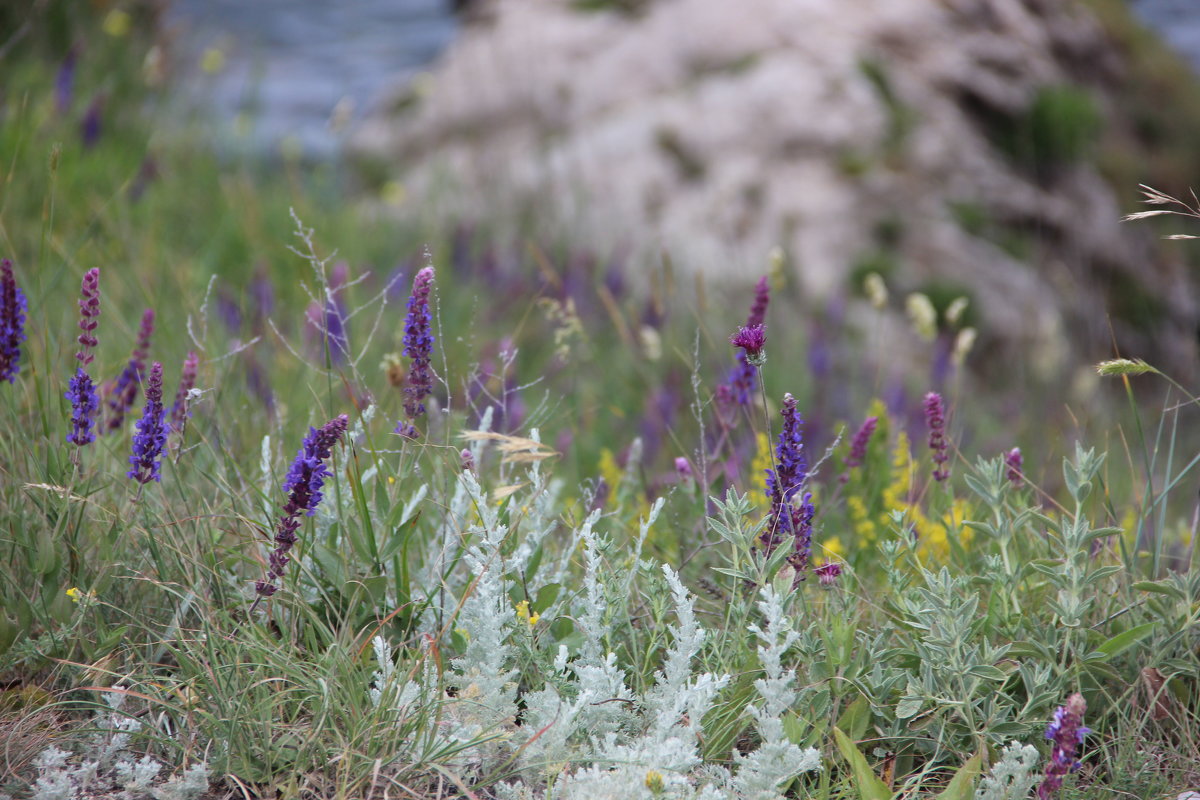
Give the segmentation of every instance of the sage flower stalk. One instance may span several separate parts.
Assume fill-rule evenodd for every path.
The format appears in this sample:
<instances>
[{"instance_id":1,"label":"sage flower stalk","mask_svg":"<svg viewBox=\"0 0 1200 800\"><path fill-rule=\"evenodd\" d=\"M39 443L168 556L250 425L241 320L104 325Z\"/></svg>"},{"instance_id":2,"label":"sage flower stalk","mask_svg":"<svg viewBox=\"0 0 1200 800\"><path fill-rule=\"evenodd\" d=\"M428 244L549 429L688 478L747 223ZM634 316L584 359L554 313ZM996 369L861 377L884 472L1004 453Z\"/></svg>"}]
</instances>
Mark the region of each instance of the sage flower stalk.
<instances>
[{"instance_id":1,"label":"sage flower stalk","mask_svg":"<svg viewBox=\"0 0 1200 800\"><path fill-rule=\"evenodd\" d=\"M433 373L431 363L434 339L431 330L431 317L429 307L429 296L434 282L434 269L430 265L418 272L414 278L412 293L408 301L403 342L403 354L413 360L406 377L405 394L405 412L409 419L414 419L425 413L424 399L433 391Z\"/></svg>"},{"instance_id":2,"label":"sage flower stalk","mask_svg":"<svg viewBox=\"0 0 1200 800\"><path fill-rule=\"evenodd\" d=\"M1061 788L1064 776L1079 769L1078 749L1090 729L1083 726L1083 715L1086 710L1086 703L1081 694L1076 693L1068 697L1065 705L1057 708L1045 732L1045 737L1052 742L1051 758L1046 770L1046 777L1037 789L1037 799L1048 800Z\"/></svg>"},{"instance_id":3,"label":"sage flower stalk","mask_svg":"<svg viewBox=\"0 0 1200 800\"><path fill-rule=\"evenodd\" d=\"M768 557L788 534L797 534L793 524L794 510L790 502L803 484L807 475L807 464L802 435L803 420L797 408L797 402L793 394L787 393L784 398L782 413L783 421L776 448L776 468L766 470L766 492L770 505L770 515L767 529L762 536L762 544Z\"/></svg>"},{"instance_id":4,"label":"sage flower stalk","mask_svg":"<svg viewBox=\"0 0 1200 800\"><path fill-rule=\"evenodd\" d=\"M943 482L949 478L949 472L946 466L949 458L947 441L945 435L945 412L944 403L941 395L935 392L929 392L924 398L924 411L929 432L928 445L932 453L932 458L934 465L932 476L937 482Z\"/></svg>"},{"instance_id":5,"label":"sage flower stalk","mask_svg":"<svg viewBox=\"0 0 1200 800\"><path fill-rule=\"evenodd\" d=\"M153 309L146 309L142 317L137 342L127 365L114 383L109 386L105 393L107 398L106 430L112 432L122 427L126 415L134 401L145 370L145 362L149 352L150 340L153 333L155 315Z\"/></svg>"},{"instance_id":6,"label":"sage flower stalk","mask_svg":"<svg viewBox=\"0 0 1200 800\"><path fill-rule=\"evenodd\" d=\"M98 344L96 333L100 313L99 268L93 268L84 274L81 286L81 297L79 301L80 317L79 327L81 332L77 339L80 348L75 357L79 363L65 396L72 404L72 430L67 436L67 441L81 447L95 440L94 427L100 400L92 378L85 368L94 358L92 351Z\"/></svg>"},{"instance_id":7,"label":"sage flower stalk","mask_svg":"<svg viewBox=\"0 0 1200 800\"><path fill-rule=\"evenodd\" d=\"M319 429L311 427L283 483L283 490L289 494L279 521L274 539L276 547L269 556L269 566L265 578L256 582L257 603L264 597L271 597L279 588L272 582L281 577L290 559L288 554L297 540L296 531L300 528L302 515L312 516L323 498L322 489L328 473L327 462L334 446L341 440L347 429L348 417L344 414L331 420Z\"/></svg>"},{"instance_id":8,"label":"sage flower stalk","mask_svg":"<svg viewBox=\"0 0 1200 800\"><path fill-rule=\"evenodd\" d=\"M170 416L170 426L172 430L177 432L182 431L186 420L191 415L188 406L188 396L195 385L198 368L198 358L195 352L190 351L185 359L182 367L180 381L175 396Z\"/></svg>"},{"instance_id":9,"label":"sage flower stalk","mask_svg":"<svg viewBox=\"0 0 1200 800\"><path fill-rule=\"evenodd\" d=\"M4 259L0 261L0 379L13 383L19 370L19 364L21 353L20 345L26 338L24 327L27 311L27 303L25 295L16 283L11 260Z\"/></svg>"},{"instance_id":10,"label":"sage flower stalk","mask_svg":"<svg viewBox=\"0 0 1200 800\"><path fill-rule=\"evenodd\" d=\"M145 395L146 399L142 417L136 424L136 432L133 437L132 452L129 461L131 468L127 473L128 477L144 485L152 480L157 482L161 480L161 457L167 438L167 428L165 422L165 411L162 400L162 364L156 361L152 366L146 385Z\"/></svg>"}]
</instances>

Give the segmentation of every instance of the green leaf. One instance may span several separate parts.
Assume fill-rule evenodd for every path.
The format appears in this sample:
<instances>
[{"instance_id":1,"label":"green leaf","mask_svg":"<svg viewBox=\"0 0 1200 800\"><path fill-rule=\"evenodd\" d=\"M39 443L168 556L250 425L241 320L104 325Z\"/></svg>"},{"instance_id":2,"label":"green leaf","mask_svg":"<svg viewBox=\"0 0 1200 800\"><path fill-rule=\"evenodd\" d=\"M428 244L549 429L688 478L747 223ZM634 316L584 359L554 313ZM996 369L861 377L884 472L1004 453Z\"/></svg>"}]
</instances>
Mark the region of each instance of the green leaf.
<instances>
[{"instance_id":1,"label":"green leaf","mask_svg":"<svg viewBox=\"0 0 1200 800\"><path fill-rule=\"evenodd\" d=\"M837 747L843 758L847 761L851 768L860 800L891 800L892 794L888 788L875 774L864 756L858 749L854 741L839 728L835 726L834 735Z\"/></svg>"},{"instance_id":2,"label":"green leaf","mask_svg":"<svg viewBox=\"0 0 1200 800\"><path fill-rule=\"evenodd\" d=\"M924 706L924 699L920 697L906 696L901 698L896 707L895 715L897 719L905 719L914 716L920 712Z\"/></svg>"},{"instance_id":3,"label":"green leaf","mask_svg":"<svg viewBox=\"0 0 1200 800\"><path fill-rule=\"evenodd\" d=\"M546 611L554 602L557 598L561 589L561 584L547 584L538 590L533 606L532 610L540 614Z\"/></svg>"},{"instance_id":4,"label":"green leaf","mask_svg":"<svg viewBox=\"0 0 1200 800\"><path fill-rule=\"evenodd\" d=\"M1129 629L1109 639L1096 648L1107 657L1110 658L1132 647L1154 631L1157 626L1157 623L1149 622Z\"/></svg>"},{"instance_id":5,"label":"green leaf","mask_svg":"<svg viewBox=\"0 0 1200 800\"><path fill-rule=\"evenodd\" d=\"M837 727L847 732L852 739L859 740L864 736L870 722L870 704L865 696L859 696L857 700L850 704L842 713L837 722Z\"/></svg>"},{"instance_id":6,"label":"green leaf","mask_svg":"<svg viewBox=\"0 0 1200 800\"><path fill-rule=\"evenodd\" d=\"M1139 591L1165 595L1177 599L1183 599L1184 596L1180 589L1174 585L1162 582L1140 581L1132 584L1132 589Z\"/></svg>"},{"instance_id":7,"label":"green leaf","mask_svg":"<svg viewBox=\"0 0 1200 800\"><path fill-rule=\"evenodd\" d=\"M1003 680L1007 677L1005 672L994 666L990 665L976 665L971 667L967 670L968 674L987 680L999 681Z\"/></svg>"},{"instance_id":8,"label":"green leaf","mask_svg":"<svg viewBox=\"0 0 1200 800\"><path fill-rule=\"evenodd\" d=\"M939 800L972 800L974 793L974 783L980 772L982 759L980 754L976 754L963 765L952 778L946 789L935 797Z\"/></svg>"}]
</instances>

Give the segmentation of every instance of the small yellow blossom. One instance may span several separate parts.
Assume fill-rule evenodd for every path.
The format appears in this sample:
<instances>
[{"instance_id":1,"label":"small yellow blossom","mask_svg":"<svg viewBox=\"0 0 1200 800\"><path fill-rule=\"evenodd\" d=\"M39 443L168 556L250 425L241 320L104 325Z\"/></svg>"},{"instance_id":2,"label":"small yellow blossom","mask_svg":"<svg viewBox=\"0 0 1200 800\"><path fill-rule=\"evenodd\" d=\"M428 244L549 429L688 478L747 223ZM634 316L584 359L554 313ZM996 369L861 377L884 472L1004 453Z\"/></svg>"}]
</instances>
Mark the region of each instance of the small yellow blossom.
<instances>
[{"instance_id":1,"label":"small yellow blossom","mask_svg":"<svg viewBox=\"0 0 1200 800\"><path fill-rule=\"evenodd\" d=\"M395 207L403 206L407 198L407 191L403 183L393 180L385 183L382 189L381 195L383 200L386 204Z\"/></svg>"},{"instance_id":2,"label":"small yellow blossom","mask_svg":"<svg viewBox=\"0 0 1200 800\"><path fill-rule=\"evenodd\" d=\"M64 592L72 601L72 602L77 604L83 601L89 601L95 597L94 592L83 592L76 587L71 587Z\"/></svg>"},{"instance_id":3,"label":"small yellow blossom","mask_svg":"<svg viewBox=\"0 0 1200 800\"><path fill-rule=\"evenodd\" d=\"M658 794L664 791L665 785L662 773L656 770L650 770L646 773L645 780L645 787L654 794Z\"/></svg>"},{"instance_id":4,"label":"small yellow blossom","mask_svg":"<svg viewBox=\"0 0 1200 800\"><path fill-rule=\"evenodd\" d=\"M523 620L531 627L535 626L540 619L540 614L536 612L531 613L528 600L522 600L515 604L516 613L518 618Z\"/></svg>"},{"instance_id":5,"label":"small yellow blossom","mask_svg":"<svg viewBox=\"0 0 1200 800\"><path fill-rule=\"evenodd\" d=\"M201 58L200 64L202 69L205 73L212 74L220 72L225 67L225 53L221 49L214 47L210 47L205 50Z\"/></svg>"},{"instance_id":6,"label":"small yellow blossom","mask_svg":"<svg viewBox=\"0 0 1200 800\"><path fill-rule=\"evenodd\" d=\"M102 23L102 29L106 34L115 38L124 37L131 29L132 19L128 13L118 8L114 8L108 12Z\"/></svg>"},{"instance_id":7,"label":"small yellow blossom","mask_svg":"<svg viewBox=\"0 0 1200 800\"><path fill-rule=\"evenodd\" d=\"M394 476L388 476L387 481L389 485L393 484L397 481L396 480Z\"/></svg>"}]
</instances>

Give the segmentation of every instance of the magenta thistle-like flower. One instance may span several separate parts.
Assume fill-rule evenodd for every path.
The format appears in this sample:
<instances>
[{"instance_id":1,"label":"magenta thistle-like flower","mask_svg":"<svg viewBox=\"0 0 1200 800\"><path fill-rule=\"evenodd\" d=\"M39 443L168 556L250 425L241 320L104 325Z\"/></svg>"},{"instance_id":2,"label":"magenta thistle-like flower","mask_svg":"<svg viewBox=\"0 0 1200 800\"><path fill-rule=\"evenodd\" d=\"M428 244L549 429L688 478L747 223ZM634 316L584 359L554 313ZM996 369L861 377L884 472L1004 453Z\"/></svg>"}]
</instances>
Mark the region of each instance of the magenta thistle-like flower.
<instances>
[{"instance_id":1,"label":"magenta thistle-like flower","mask_svg":"<svg viewBox=\"0 0 1200 800\"><path fill-rule=\"evenodd\" d=\"M160 470L162 453L167 437L167 429L165 423L165 411L162 400L162 364L156 361L152 366L146 384L145 395L146 401L142 417L136 424L136 432L133 437L132 446L132 454L129 459L132 468L126 473L128 477L142 484L161 480Z\"/></svg>"},{"instance_id":2,"label":"magenta thistle-like flower","mask_svg":"<svg viewBox=\"0 0 1200 800\"><path fill-rule=\"evenodd\" d=\"M265 578L256 582L256 592L259 598L271 596L278 590L273 581L281 576L290 559L287 555L297 540L296 534L303 515L312 516L323 498L322 489L328 473L326 462L330 457L333 448L343 437L348 426L348 417L344 414L331 420L319 429L311 427L283 483L283 490L289 494L274 537L276 547L269 556L269 566Z\"/></svg>"},{"instance_id":3,"label":"magenta thistle-like flower","mask_svg":"<svg viewBox=\"0 0 1200 800\"><path fill-rule=\"evenodd\" d=\"M1015 486L1020 486L1023 481L1023 459L1021 451L1019 447L1015 447L1005 454L1005 463L1007 467L1006 478Z\"/></svg>"},{"instance_id":4,"label":"magenta thistle-like flower","mask_svg":"<svg viewBox=\"0 0 1200 800\"><path fill-rule=\"evenodd\" d=\"M403 354L411 358L412 363L406 377L405 394L405 411L409 419L414 419L425 412L424 400L433 390L433 373L431 363L434 339L431 330L431 318L429 306L429 298L434 279L434 267L428 266L419 271L414 278L412 293L408 301L403 340Z\"/></svg>"},{"instance_id":5,"label":"magenta thistle-like flower","mask_svg":"<svg viewBox=\"0 0 1200 800\"><path fill-rule=\"evenodd\" d=\"M826 586L830 586L835 583L842 573L843 569L839 562L830 561L814 569L814 574L816 574L821 585Z\"/></svg>"},{"instance_id":6,"label":"magenta thistle-like flower","mask_svg":"<svg viewBox=\"0 0 1200 800\"><path fill-rule=\"evenodd\" d=\"M188 396L195 385L198 368L198 358L196 354L190 351L182 365L180 380L170 414L170 426L172 430L178 432L182 430L186 420L190 415Z\"/></svg>"},{"instance_id":7,"label":"magenta thistle-like flower","mask_svg":"<svg viewBox=\"0 0 1200 800\"><path fill-rule=\"evenodd\" d=\"M0 380L15 381L18 372L21 353L20 345L26 338L24 327L27 311L27 302L24 293L16 284L11 261L3 258L0 262Z\"/></svg>"},{"instance_id":8,"label":"magenta thistle-like flower","mask_svg":"<svg viewBox=\"0 0 1200 800\"><path fill-rule=\"evenodd\" d=\"M142 317L137 341L129 361L119 377L106 392L108 409L106 423L107 432L112 432L121 428L128 410L133 405L145 368L145 362L149 352L150 341L154 328L155 315L153 309L146 309Z\"/></svg>"},{"instance_id":9,"label":"magenta thistle-like flower","mask_svg":"<svg viewBox=\"0 0 1200 800\"><path fill-rule=\"evenodd\" d=\"M736 355L737 363L729 378L729 385L738 404L748 407L756 387L756 367L762 363L752 364L745 350L739 350ZM764 328L766 314L770 298L770 291L767 277L763 276L755 286L755 298L746 322L746 328Z\"/></svg>"},{"instance_id":10,"label":"magenta thistle-like flower","mask_svg":"<svg viewBox=\"0 0 1200 800\"><path fill-rule=\"evenodd\" d=\"M776 468L766 470L766 494L771 506L767 530L762 534L762 543L767 555L771 554L787 535L799 533L793 524L795 516L791 503L793 496L799 491L807 476L807 462L803 447L802 430L803 420L797 408L797 400L788 392L784 398L782 413L783 421L776 448Z\"/></svg>"},{"instance_id":11,"label":"magenta thistle-like flower","mask_svg":"<svg viewBox=\"0 0 1200 800\"><path fill-rule=\"evenodd\" d=\"M1068 697L1065 705L1057 708L1045 732L1045 737L1053 743L1050 761L1046 769L1046 777L1037 789L1037 797L1041 800L1049 800L1062 785L1063 777L1079 768L1078 749L1090 729L1083 726L1083 715L1086 710L1086 703L1081 694L1075 693Z\"/></svg>"},{"instance_id":12,"label":"magenta thistle-like flower","mask_svg":"<svg viewBox=\"0 0 1200 800\"><path fill-rule=\"evenodd\" d=\"M747 363L755 367L762 366L765 362L766 358L764 350L766 338L764 325L742 326L737 332L730 337L730 343L736 347L741 348L744 352Z\"/></svg>"},{"instance_id":13,"label":"magenta thistle-like flower","mask_svg":"<svg viewBox=\"0 0 1200 800\"><path fill-rule=\"evenodd\" d=\"M948 479L949 472L945 465L949 460L948 447L945 435L945 412L943 400L940 394L930 391L924 398L924 408L927 426L929 431L928 445L932 453L932 459L935 465L932 476L937 482L942 482Z\"/></svg>"}]
</instances>

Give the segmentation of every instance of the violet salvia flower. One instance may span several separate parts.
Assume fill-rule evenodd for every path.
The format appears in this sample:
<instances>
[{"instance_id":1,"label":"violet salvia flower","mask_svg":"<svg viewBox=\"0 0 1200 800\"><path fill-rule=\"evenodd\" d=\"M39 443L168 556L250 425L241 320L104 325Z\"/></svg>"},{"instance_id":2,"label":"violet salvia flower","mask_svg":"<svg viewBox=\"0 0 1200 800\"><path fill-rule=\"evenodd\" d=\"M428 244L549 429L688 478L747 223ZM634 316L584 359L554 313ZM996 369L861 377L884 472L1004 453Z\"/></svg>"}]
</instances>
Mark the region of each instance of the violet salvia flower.
<instances>
[{"instance_id":1,"label":"violet salvia flower","mask_svg":"<svg viewBox=\"0 0 1200 800\"><path fill-rule=\"evenodd\" d=\"M91 351L98 345L98 340L95 334L98 324L98 318L100 314L99 268L92 268L84 274L81 287L81 297L79 301L80 317L79 327L81 332L77 339L80 349L75 358L85 367L95 358Z\"/></svg>"},{"instance_id":2,"label":"violet salvia flower","mask_svg":"<svg viewBox=\"0 0 1200 800\"><path fill-rule=\"evenodd\" d=\"M433 390L433 376L431 361L434 338L431 332L431 317L429 307L429 297L434 279L434 267L428 266L419 271L414 278L412 293L408 301L403 342L403 354L413 359L406 379L405 394L405 412L410 419L414 419L425 412L423 401Z\"/></svg>"},{"instance_id":3,"label":"violet salvia flower","mask_svg":"<svg viewBox=\"0 0 1200 800\"><path fill-rule=\"evenodd\" d=\"M1005 462L1007 469L1006 478L1015 486L1020 486L1023 481L1023 459L1021 451L1019 447L1013 447L1005 456Z\"/></svg>"},{"instance_id":4,"label":"violet salvia flower","mask_svg":"<svg viewBox=\"0 0 1200 800\"><path fill-rule=\"evenodd\" d=\"M119 377L106 392L108 408L106 426L107 432L112 432L122 427L126 414L136 398L137 390L145 370L145 361L148 356L155 315L153 309L146 309L143 314L136 344L129 361Z\"/></svg>"},{"instance_id":5,"label":"violet salvia flower","mask_svg":"<svg viewBox=\"0 0 1200 800\"><path fill-rule=\"evenodd\" d=\"M762 366L765 362L766 358L764 350L766 337L764 325L757 325L740 327L737 332L730 337L730 343L743 350L747 363L755 367Z\"/></svg>"},{"instance_id":6,"label":"violet salvia flower","mask_svg":"<svg viewBox=\"0 0 1200 800\"><path fill-rule=\"evenodd\" d=\"M760 278L755 287L755 296L746 325L751 326L759 326L764 325L770 297L770 289L768 279L765 275Z\"/></svg>"},{"instance_id":7,"label":"violet salvia flower","mask_svg":"<svg viewBox=\"0 0 1200 800\"><path fill-rule=\"evenodd\" d=\"M1078 749L1090 729L1083 726L1083 715L1086 710L1086 703L1081 694L1075 693L1068 697L1065 705L1057 708L1045 732L1045 737L1053 743L1050 761L1046 770L1046 777L1037 789L1037 797L1041 800L1049 800L1061 786L1063 777L1079 768Z\"/></svg>"},{"instance_id":8,"label":"violet salvia flower","mask_svg":"<svg viewBox=\"0 0 1200 800\"><path fill-rule=\"evenodd\" d=\"M129 461L131 468L127 473L128 477L144 485L152 480L157 482L161 480L161 455L167 439L167 428L165 424L165 411L162 400L162 364L156 361L152 366L146 385L145 394L146 401L142 417L136 424L137 432L133 435L132 452Z\"/></svg>"},{"instance_id":9,"label":"violet salvia flower","mask_svg":"<svg viewBox=\"0 0 1200 800\"><path fill-rule=\"evenodd\" d=\"M348 417L344 414L331 420L319 429L311 427L283 483L283 490L289 494L275 534L276 547L269 556L269 569L264 579L256 582L256 592L260 599L274 594L278 588L272 581L280 577L290 559L287 555L297 540L295 532L300 527L302 515L312 516L323 498L322 489L329 470L326 465L334 446L341 440L348 426Z\"/></svg>"},{"instance_id":10,"label":"violet salvia flower","mask_svg":"<svg viewBox=\"0 0 1200 800\"><path fill-rule=\"evenodd\" d=\"M77 339L80 349L75 356L79 363L75 375L70 381L68 390L64 396L72 403L72 430L67 436L67 441L81 447L95 440L94 426L100 401L93 379L84 368L95 358L91 351L98 345L98 339L95 333L100 313L99 268L93 268L84 274L81 286L81 298L79 302L81 332Z\"/></svg>"},{"instance_id":11,"label":"violet salvia flower","mask_svg":"<svg viewBox=\"0 0 1200 800\"><path fill-rule=\"evenodd\" d=\"M182 431L186 420L191 415L188 406L188 395L195 385L198 368L198 358L196 354L190 351L182 365L180 380L175 397L170 416L170 429L177 432Z\"/></svg>"},{"instance_id":12,"label":"violet salvia flower","mask_svg":"<svg viewBox=\"0 0 1200 800\"><path fill-rule=\"evenodd\" d=\"M811 554L812 528L812 520L815 514L811 493L806 492L799 506L795 507L788 506L791 517L791 527L793 535L793 551L788 555L787 560L794 570L793 589L805 580Z\"/></svg>"},{"instance_id":13,"label":"violet salvia flower","mask_svg":"<svg viewBox=\"0 0 1200 800\"><path fill-rule=\"evenodd\" d=\"M19 369L19 363L21 354L20 345L25 339L24 324L26 319L27 305L25 296L21 289L17 287L12 267L12 261L3 258L0 262L0 380L14 382Z\"/></svg>"},{"instance_id":14,"label":"violet salvia flower","mask_svg":"<svg viewBox=\"0 0 1200 800\"><path fill-rule=\"evenodd\" d=\"M771 505L768 527L762 537L762 543L768 557L787 535L797 533L792 523L795 518L791 504L792 497L799 491L807 476L807 462L803 447L802 430L803 420L797 408L797 402L792 394L786 393L782 412L783 424L776 447L776 468L766 470L766 493Z\"/></svg>"},{"instance_id":15,"label":"violet salvia flower","mask_svg":"<svg viewBox=\"0 0 1200 800\"><path fill-rule=\"evenodd\" d=\"M945 465L949 459L948 449L945 434L945 410L942 396L935 392L930 392L925 396L924 407L926 421L929 432L928 446L932 452L932 459L935 465L932 476L937 482L942 482L948 479L949 472Z\"/></svg>"},{"instance_id":16,"label":"violet salvia flower","mask_svg":"<svg viewBox=\"0 0 1200 800\"><path fill-rule=\"evenodd\" d=\"M67 441L81 447L94 441L95 435L93 428L99 405L99 397L91 377L83 367L79 366L74 377L70 381L68 390L64 396L72 403L72 429L67 437Z\"/></svg>"},{"instance_id":17,"label":"violet salvia flower","mask_svg":"<svg viewBox=\"0 0 1200 800\"><path fill-rule=\"evenodd\" d=\"M850 469L862 466L865 462L867 451L870 441L876 430L878 422L878 416L871 416L866 419L852 438L849 452L844 462L846 470L840 479L843 483L848 480Z\"/></svg>"}]
</instances>

